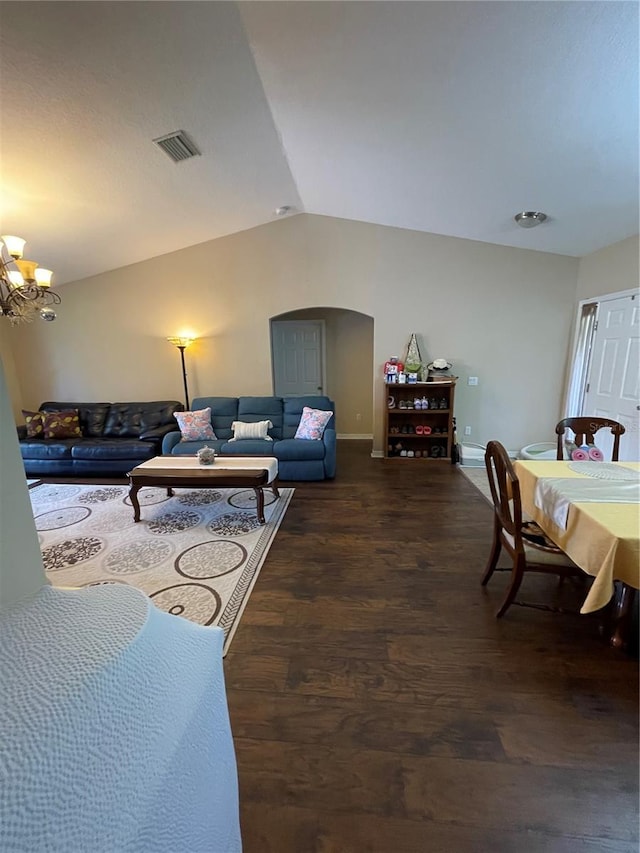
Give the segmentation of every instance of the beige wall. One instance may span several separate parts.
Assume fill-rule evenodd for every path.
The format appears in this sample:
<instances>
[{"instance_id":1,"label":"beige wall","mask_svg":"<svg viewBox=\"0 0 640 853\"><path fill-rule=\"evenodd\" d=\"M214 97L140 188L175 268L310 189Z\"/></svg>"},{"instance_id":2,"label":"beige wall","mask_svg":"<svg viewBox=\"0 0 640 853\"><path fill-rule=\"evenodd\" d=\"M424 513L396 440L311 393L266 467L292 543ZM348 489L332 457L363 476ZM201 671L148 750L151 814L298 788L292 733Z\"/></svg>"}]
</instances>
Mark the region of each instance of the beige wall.
<instances>
[{"instance_id":1,"label":"beige wall","mask_svg":"<svg viewBox=\"0 0 640 853\"><path fill-rule=\"evenodd\" d=\"M16 369L13 352L20 331L19 327L12 327L6 319L0 319L0 362L2 366L10 405L16 421L21 422L22 398L21 388Z\"/></svg>"},{"instance_id":2,"label":"beige wall","mask_svg":"<svg viewBox=\"0 0 640 853\"><path fill-rule=\"evenodd\" d=\"M640 283L639 266L640 237L634 236L579 259L577 301L590 298L623 291L638 287Z\"/></svg>"},{"instance_id":3,"label":"beige wall","mask_svg":"<svg viewBox=\"0 0 640 853\"><path fill-rule=\"evenodd\" d=\"M84 400L182 399L182 384L178 351L164 340L167 335L190 331L200 338L186 353L191 395L272 394L269 319L294 310L325 306L366 314L374 320L373 362L361 382L372 391L374 447L382 448L383 362L391 355L404 356L411 332L417 333L423 359L448 357L460 378L455 405L459 426L472 425L471 441L502 440L510 449L549 438L559 415L565 359L574 316L578 269L578 259L332 218L303 214L61 287L62 304L55 323L21 327L14 349L22 399L26 407L36 407L45 399ZM338 421L353 429L353 402L348 394ZM466 385L467 375L479 376L477 388Z\"/></svg>"}]
</instances>

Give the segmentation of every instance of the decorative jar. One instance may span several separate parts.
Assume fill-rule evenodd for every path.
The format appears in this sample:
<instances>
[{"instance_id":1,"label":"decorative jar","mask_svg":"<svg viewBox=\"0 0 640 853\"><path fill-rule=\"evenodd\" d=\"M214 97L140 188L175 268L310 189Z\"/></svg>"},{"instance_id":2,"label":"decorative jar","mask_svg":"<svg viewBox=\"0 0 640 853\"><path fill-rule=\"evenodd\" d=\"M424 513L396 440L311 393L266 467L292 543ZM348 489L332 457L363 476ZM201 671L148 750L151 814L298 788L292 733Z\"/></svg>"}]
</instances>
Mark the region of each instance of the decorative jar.
<instances>
[{"instance_id":1,"label":"decorative jar","mask_svg":"<svg viewBox=\"0 0 640 853\"><path fill-rule=\"evenodd\" d=\"M212 447L205 446L197 451L197 456L198 460L201 465L211 465L214 463L217 453Z\"/></svg>"}]
</instances>

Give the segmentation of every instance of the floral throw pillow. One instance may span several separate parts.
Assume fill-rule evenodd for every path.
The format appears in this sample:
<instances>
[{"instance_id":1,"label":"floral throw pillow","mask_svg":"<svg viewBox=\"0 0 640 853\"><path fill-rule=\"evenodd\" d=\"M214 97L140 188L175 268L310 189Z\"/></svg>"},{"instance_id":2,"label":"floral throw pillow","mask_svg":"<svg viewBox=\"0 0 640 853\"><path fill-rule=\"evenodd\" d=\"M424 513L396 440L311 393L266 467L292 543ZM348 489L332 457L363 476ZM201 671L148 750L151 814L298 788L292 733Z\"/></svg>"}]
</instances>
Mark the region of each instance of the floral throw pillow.
<instances>
[{"instance_id":1,"label":"floral throw pillow","mask_svg":"<svg viewBox=\"0 0 640 853\"><path fill-rule=\"evenodd\" d=\"M82 437L82 432L79 421L79 415L77 410L72 409L53 412L43 412L44 439L60 439Z\"/></svg>"},{"instance_id":2,"label":"floral throw pillow","mask_svg":"<svg viewBox=\"0 0 640 853\"><path fill-rule=\"evenodd\" d=\"M301 419L296 432L294 438L298 439L313 440L318 440L322 439L324 431L329 421L333 415L333 411L318 410L305 406L302 413Z\"/></svg>"},{"instance_id":3,"label":"floral throw pillow","mask_svg":"<svg viewBox=\"0 0 640 853\"><path fill-rule=\"evenodd\" d=\"M211 407L200 410L184 412L174 412L181 434L181 441L215 440L216 436L211 423Z\"/></svg>"},{"instance_id":4,"label":"floral throw pillow","mask_svg":"<svg viewBox=\"0 0 640 853\"><path fill-rule=\"evenodd\" d=\"M22 413L25 419L26 431L27 438L44 438L44 413L40 412L35 412L23 410Z\"/></svg>"}]
</instances>

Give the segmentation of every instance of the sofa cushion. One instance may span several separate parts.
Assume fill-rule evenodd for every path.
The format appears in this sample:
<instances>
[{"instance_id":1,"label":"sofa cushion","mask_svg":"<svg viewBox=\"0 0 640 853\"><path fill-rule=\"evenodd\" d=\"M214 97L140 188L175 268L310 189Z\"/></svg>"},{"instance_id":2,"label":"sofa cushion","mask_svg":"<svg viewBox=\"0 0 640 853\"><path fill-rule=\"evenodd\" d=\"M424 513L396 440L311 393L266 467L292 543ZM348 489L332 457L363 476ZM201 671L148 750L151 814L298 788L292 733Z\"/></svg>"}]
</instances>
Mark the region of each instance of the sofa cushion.
<instances>
[{"instance_id":1,"label":"sofa cushion","mask_svg":"<svg viewBox=\"0 0 640 853\"><path fill-rule=\"evenodd\" d=\"M211 421L214 431L219 439L229 439L232 435L231 425L233 421L238 419L238 397L202 397L192 399L192 409L201 409L207 407L211 408Z\"/></svg>"},{"instance_id":2,"label":"sofa cushion","mask_svg":"<svg viewBox=\"0 0 640 853\"><path fill-rule=\"evenodd\" d=\"M43 413L43 433L46 440L54 439L81 438L82 436L78 413L77 409L68 409L55 412Z\"/></svg>"},{"instance_id":3,"label":"sofa cushion","mask_svg":"<svg viewBox=\"0 0 640 853\"><path fill-rule=\"evenodd\" d=\"M238 397L238 416L236 420L248 423L270 420L273 424L269 429L269 435L274 439L282 439L283 413L283 402L281 397Z\"/></svg>"},{"instance_id":4,"label":"sofa cushion","mask_svg":"<svg viewBox=\"0 0 640 853\"><path fill-rule=\"evenodd\" d=\"M138 460L151 458L157 455L154 446L150 442L122 439L92 439L72 443L71 454L72 458L78 460Z\"/></svg>"},{"instance_id":5,"label":"sofa cushion","mask_svg":"<svg viewBox=\"0 0 640 853\"><path fill-rule=\"evenodd\" d=\"M274 449L278 443L271 440L257 440L243 439L245 440L233 441L230 440L223 443L220 451L223 454L236 455L248 455L271 456L275 455Z\"/></svg>"},{"instance_id":6,"label":"sofa cushion","mask_svg":"<svg viewBox=\"0 0 640 853\"><path fill-rule=\"evenodd\" d=\"M41 412L34 412L23 410L22 413L25 419L26 435L27 438L44 438L44 414Z\"/></svg>"},{"instance_id":7,"label":"sofa cushion","mask_svg":"<svg viewBox=\"0 0 640 853\"><path fill-rule=\"evenodd\" d=\"M308 440L321 440L326 427L333 414L331 410L324 410L316 409L306 406L303 407L302 416L294 437L295 439Z\"/></svg>"},{"instance_id":8,"label":"sofa cushion","mask_svg":"<svg viewBox=\"0 0 640 853\"><path fill-rule=\"evenodd\" d=\"M23 459L58 460L67 459L71 459L72 448L78 439L66 439L45 441L40 439L34 440L27 439L20 442L20 448Z\"/></svg>"},{"instance_id":9,"label":"sofa cushion","mask_svg":"<svg viewBox=\"0 0 640 853\"><path fill-rule=\"evenodd\" d=\"M221 447L225 444L225 440L221 439L216 439L216 440L188 442L180 441L171 448L170 455L194 455L205 445L214 449L217 453L221 453Z\"/></svg>"},{"instance_id":10,"label":"sofa cushion","mask_svg":"<svg viewBox=\"0 0 640 853\"><path fill-rule=\"evenodd\" d=\"M280 460L294 460L298 461L311 460L322 460L325 455L326 449L323 441L313 441L291 438L293 439L284 439L275 443L273 449L273 454Z\"/></svg>"},{"instance_id":11,"label":"sofa cushion","mask_svg":"<svg viewBox=\"0 0 640 853\"><path fill-rule=\"evenodd\" d=\"M76 409L78 412L80 424L83 436L88 437L98 437L102 435L107 414L111 403L101 402L94 403L56 402L49 401L41 404L40 410L44 412L57 411L65 409Z\"/></svg>"},{"instance_id":12,"label":"sofa cushion","mask_svg":"<svg viewBox=\"0 0 640 853\"><path fill-rule=\"evenodd\" d=\"M203 408L205 409L183 412L174 412L173 415L177 422L181 433L181 441L185 442L210 440L214 440L217 438L211 423L211 407Z\"/></svg>"},{"instance_id":13,"label":"sofa cushion","mask_svg":"<svg viewBox=\"0 0 640 853\"><path fill-rule=\"evenodd\" d=\"M151 402L137 402L115 403L111 404L107 416L102 436L115 438L132 437L137 438L142 433L164 424L172 422L174 411L181 411L184 407L176 401L155 401Z\"/></svg>"}]
</instances>

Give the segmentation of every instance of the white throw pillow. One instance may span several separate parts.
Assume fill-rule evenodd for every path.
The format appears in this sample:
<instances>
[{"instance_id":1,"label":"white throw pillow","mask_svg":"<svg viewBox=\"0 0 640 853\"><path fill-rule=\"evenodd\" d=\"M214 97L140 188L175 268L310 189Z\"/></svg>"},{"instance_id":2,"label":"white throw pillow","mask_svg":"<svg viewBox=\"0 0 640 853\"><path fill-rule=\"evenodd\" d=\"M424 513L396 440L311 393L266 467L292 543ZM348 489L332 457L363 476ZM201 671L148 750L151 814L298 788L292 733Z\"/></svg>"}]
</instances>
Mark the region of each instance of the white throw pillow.
<instances>
[{"instance_id":1,"label":"white throw pillow","mask_svg":"<svg viewBox=\"0 0 640 853\"><path fill-rule=\"evenodd\" d=\"M228 441L244 440L248 439L273 441L268 434L268 429L273 427L272 422L268 420L251 423L236 421L232 422L233 437Z\"/></svg>"}]
</instances>

